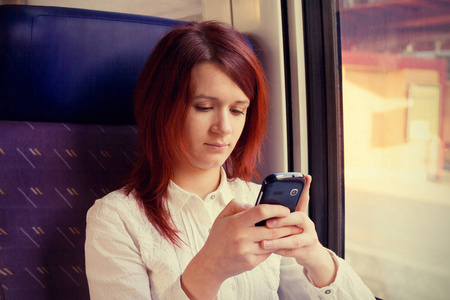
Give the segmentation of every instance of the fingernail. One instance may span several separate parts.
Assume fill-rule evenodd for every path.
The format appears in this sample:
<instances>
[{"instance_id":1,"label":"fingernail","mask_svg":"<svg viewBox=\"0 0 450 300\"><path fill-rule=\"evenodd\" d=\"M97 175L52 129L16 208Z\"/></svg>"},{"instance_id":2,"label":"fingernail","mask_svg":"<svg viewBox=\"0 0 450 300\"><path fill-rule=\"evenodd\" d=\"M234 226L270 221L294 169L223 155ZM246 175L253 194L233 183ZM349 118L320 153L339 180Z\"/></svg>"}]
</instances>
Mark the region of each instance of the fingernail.
<instances>
[{"instance_id":1,"label":"fingernail","mask_svg":"<svg viewBox=\"0 0 450 300\"><path fill-rule=\"evenodd\" d=\"M243 204L242 206L246 209L250 208L253 206L250 204Z\"/></svg>"},{"instance_id":2,"label":"fingernail","mask_svg":"<svg viewBox=\"0 0 450 300\"><path fill-rule=\"evenodd\" d=\"M275 227L277 223L277 219L270 219L266 221L266 225L270 227Z\"/></svg>"},{"instance_id":3,"label":"fingernail","mask_svg":"<svg viewBox=\"0 0 450 300\"><path fill-rule=\"evenodd\" d=\"M269 249L273 247L273 242L269 240L265 240L264 242L263 240L263 246L265 249Z\"/></svg>"}]
</instances>

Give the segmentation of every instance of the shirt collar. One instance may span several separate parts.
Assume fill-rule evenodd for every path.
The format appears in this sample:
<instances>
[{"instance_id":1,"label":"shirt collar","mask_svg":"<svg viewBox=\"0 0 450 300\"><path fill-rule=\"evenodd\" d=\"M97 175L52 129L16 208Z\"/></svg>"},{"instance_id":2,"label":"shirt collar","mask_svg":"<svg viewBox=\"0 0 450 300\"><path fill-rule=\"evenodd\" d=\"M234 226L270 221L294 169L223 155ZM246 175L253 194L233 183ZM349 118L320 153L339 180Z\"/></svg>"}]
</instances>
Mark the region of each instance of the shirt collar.
<instances>
[{"instance_id":1,"label":"shirt collar","mask_svg":"<svg viewBox=\"0 0 450 300\"><path fill-rule=\"evenodd\" d=\"M233 196L231 190L230 183L227 178L227 175L223 167L221 167L221 176L220 183L217 189L211 193L203 200L197 195L193 193L187 191L182 188L176 184L171 180L168 187L168 203L170 211L174 215L178 213L188 202L196 198L201 201L222 201L225 205L232 200Z\"/></svg>"}]
</instances>

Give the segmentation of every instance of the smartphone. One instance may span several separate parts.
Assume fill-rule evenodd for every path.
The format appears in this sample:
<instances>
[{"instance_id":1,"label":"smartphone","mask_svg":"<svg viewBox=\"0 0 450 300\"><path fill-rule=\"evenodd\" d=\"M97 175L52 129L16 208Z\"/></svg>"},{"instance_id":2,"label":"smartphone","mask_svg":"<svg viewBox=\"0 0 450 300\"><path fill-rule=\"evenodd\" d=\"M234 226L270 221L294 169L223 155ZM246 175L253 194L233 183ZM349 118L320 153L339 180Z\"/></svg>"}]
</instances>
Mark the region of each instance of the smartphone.
<instances>
[{"instance_id":1,"label":"smartphone","mask_svg":"<svg viewBox=\"0 0 450 300\"><path fill-rule=\"evenodd\" d=\"M291 212L295 211L304 187L306 183L305 177L302 173L296 172L287 172L285 173L275 173L266 177L263 182L255 205L268 204L282 205L289 208ZM254 225L259 226L265 226L265 220Z\"/></svg>"}]
</instances>

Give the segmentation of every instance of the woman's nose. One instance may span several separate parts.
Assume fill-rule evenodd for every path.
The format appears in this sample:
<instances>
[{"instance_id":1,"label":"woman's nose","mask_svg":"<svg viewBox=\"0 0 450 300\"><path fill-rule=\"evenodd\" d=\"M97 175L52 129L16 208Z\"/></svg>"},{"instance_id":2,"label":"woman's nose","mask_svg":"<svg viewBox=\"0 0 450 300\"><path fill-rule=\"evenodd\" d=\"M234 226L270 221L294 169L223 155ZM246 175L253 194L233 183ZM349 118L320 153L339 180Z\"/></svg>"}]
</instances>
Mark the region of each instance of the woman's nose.
<instances>
[{"instance_id":1,"label":"woman's nose","mask_svg":"<svg viewBox=\"0 0 450 300\"><path fill-rule=\"evenodd\" d=\"M224 135L230 134L232 131L232 127L231 125L229 116L227 112L221 112L216 116L213 124L211 128L212 132L217 134Z\"/></svg>"}]
</instances>

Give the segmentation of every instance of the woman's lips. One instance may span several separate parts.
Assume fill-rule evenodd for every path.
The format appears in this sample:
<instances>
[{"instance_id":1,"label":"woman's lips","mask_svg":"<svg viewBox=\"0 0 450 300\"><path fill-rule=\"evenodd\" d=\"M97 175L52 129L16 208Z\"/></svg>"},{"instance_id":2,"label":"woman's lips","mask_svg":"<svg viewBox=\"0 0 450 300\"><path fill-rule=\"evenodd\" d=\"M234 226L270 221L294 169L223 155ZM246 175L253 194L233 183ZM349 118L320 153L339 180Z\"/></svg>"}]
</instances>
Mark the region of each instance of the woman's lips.
<instances>
[{"instance_id":1,"label":"woman's lips","mask_svg":"<svg viewBox=\"0 0 450 300\"><path fill-rule=\"evenodd\" d=\"M230 144L218 143L205 143L205 145L214 150L221 151L221 150L225 150L229 145Z\"/></svg>"}]
</instances>

